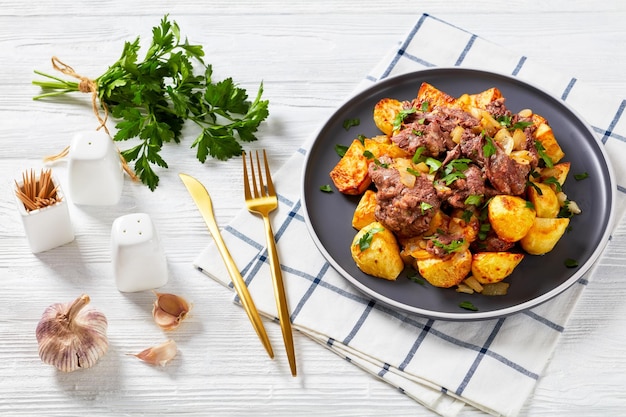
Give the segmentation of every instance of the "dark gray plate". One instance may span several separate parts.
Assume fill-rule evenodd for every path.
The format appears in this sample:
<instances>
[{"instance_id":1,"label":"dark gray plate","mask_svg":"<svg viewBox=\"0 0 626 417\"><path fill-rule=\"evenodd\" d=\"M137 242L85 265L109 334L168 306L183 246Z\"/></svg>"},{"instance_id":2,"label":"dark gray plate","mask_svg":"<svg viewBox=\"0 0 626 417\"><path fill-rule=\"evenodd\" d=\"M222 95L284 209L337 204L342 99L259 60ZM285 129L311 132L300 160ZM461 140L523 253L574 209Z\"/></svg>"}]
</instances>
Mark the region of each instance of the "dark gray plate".
<instances>
[{"instance_id":1,"label":"dark gray plate","mask_svg":"<svg viewBox=\"0 0 626 417\"><path fill-rule=\"evenodd\" d=\"M474 320L500 317L533 307L559 294L581 278L598 258L609 238L613 214L615 182L602 145L587 124L561 101L533 86L509 76L484 71L458 68L437 68L412 73L381 81L352 98L337 110L321 129L307 156L303 177L303 202L306 221L311 235L322 253L337 271L364 293L395 308L431 318L451 320ZM333 184L328 175L339 159L334 149L335 144L349 145L358 134L369 136L380 134L372 119L374 105L384 97L410 100L416 96L420 84L425 81L455 97L468 93L476 93L495 86L501 90L508 108L515 112L528 107L547 119L566 155L564 161L571 162L570 174L563 188L571 200L577 201L583 212L571 220L571 230L559 242L553 251L543 256L527 256L506 281L511 284L506 296L490 296L460 294L453 289L443 289L415 283L408 279L406 271L395 281L388 281L362 274L350 256L350 244L356 232L351 226L352 215L359 198L343 195L338 192L326 193L319 191L320 185ZM344 120L360 118L360 125L347 131L343 128ZM464 301L471 301L479 310L475 312L462 309L459 304ZM569 258L578 260L578 268L567 268L563 262ZM574 181L573 174L587 172L590 176L582 181Z\"/></svg>"}]
</instances>

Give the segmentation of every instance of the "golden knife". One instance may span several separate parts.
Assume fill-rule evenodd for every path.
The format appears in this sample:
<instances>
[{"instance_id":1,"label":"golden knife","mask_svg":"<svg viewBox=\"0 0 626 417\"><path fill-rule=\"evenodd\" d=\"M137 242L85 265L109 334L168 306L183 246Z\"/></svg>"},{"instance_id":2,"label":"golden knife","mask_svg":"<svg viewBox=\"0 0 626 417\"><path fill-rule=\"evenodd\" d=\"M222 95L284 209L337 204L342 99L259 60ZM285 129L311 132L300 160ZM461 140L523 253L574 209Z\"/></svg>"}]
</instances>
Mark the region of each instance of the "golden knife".
<instances>
[{"instance_id":1,"label":"golden knife","mask_svg":"<svg viewBox=\"0 0 626 417\"><path fill-rule=\"evenodd\" d=\"M254 328L270 357L273 358L274 354L268 337L262 321L240 272L228 250L222 237L218 226L214 216L212 202L207 190L197 179L186 174L180 173L180 177L198 208L215 242L233 283L234 287L249 318Z\"/></svg>"}]
</instances>

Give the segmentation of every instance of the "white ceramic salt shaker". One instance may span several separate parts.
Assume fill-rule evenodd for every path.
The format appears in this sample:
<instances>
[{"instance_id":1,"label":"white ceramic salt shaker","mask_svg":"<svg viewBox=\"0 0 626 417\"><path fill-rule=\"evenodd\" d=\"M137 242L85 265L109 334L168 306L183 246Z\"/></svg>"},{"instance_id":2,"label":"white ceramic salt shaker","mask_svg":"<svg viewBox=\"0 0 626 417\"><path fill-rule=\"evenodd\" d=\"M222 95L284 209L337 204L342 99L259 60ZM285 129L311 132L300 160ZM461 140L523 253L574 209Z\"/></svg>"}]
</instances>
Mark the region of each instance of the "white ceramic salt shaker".
<instances>
[{"instance_id":1,"label":"white ceramic salt shaker","mask_svg":"<svg viewBox=\"0 0 626 417\"><path fill-rule=\"evenodd\" d=\"M60 186L56 178L52 177L53 185L58 187L56 191L59 201L51 205L39 209L28 211L15 192L14 193L17 209L22 221L30 249L32 253L40 253L57 247L73 241L75 237L71 221L67 202ZM23 187L23 182L18 182L14 191Z\"/></svg>"},{"instance_id":2,"label":"white ceramic salt shaker","mask_svg":"<svg viewBox=\"0 0 626 417\"><path fill-rule=\"evenodd\" d=\"M119 153L110 137L105 131L94 131L78 132L74 137L70 146L68 174L69 178L69 195L73 203L81 205L114 205L119 202L122 192L124 175Z\"/></svg>"},{"instance_id":3,"label":"white ceramic salt shaker","mask_svg":"<svg viewBox=\"0 0 626 417\"><path fill-rule=\"evenodd\" d=\"M167 262L154 225L148 214L142 213L135 213L122 216L115 219L112 225L111 239L112 261L116 286L120 292L134 292L157 288L166 284L168 280Z\"/></svg>"}]
</instances>

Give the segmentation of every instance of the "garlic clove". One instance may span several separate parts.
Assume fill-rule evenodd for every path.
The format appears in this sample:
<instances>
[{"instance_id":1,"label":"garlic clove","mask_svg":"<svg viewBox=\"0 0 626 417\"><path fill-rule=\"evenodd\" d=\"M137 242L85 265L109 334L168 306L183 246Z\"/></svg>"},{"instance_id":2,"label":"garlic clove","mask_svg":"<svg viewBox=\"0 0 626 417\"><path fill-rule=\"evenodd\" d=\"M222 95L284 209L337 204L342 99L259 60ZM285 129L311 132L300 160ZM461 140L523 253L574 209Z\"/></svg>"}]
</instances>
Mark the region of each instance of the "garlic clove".
<instances>
[{"instance_id":1,"label":"garlic clove","mask_svg":"<svg viewBox=\"0 0 626 417\"><path fill-rule=\"evenodd\" d=\"M162 329L168 331L177 328L186 317L190 309L189 303L183 298L174 294L153 292L157 297L153 305L153 309L152 313L155 321Z\"/></svg>"},{"instance_id":2,"label":"garlic clove","mask_svg":"<svg viewBox=\"0 0 626 417\"><path fill-rule=\"evenodd\" d=\"M149 364L164 366L171 360L176 356L177 350L177 346L173 339L169 339L162 344L154 346L132 355Z\"/></svg>"},{"instance_id":3,"label":"garlic clove","mask_svg":"<svg viewBox=\"0 0 626 417\"><path fill-rule=\"evenodd\" d=\"M83 294L72 302L54 304L46 308L36 328L36 336L39 347L39 355L43 362L54 366L64 372L71 372L81 368L90 368L108 351L108 341L106 333L108 323L105 315L93 309L82 310L90 301L90 296Z\"/></svg>"}]
</instances>

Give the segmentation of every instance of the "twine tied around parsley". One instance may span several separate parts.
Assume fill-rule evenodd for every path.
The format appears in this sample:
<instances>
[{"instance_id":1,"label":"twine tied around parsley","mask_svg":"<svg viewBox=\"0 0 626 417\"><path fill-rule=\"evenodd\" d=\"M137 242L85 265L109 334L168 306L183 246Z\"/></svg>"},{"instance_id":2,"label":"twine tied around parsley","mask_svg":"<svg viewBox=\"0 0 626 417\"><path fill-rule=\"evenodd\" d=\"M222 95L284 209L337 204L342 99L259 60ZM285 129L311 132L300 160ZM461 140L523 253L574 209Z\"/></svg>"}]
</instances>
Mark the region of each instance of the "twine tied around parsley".
<instances>
[{"instance_id":1,"label":"twine tied around parsley","mask_svg":"<svg viewBox=\"0 0 626 417\"><path fill-rule=\"evenodd\" d=\"M54 55L51 59L53 69L58 71L65 75L79 80L78 87L78 91L85 93L89 93L91 97L92 110L100 125L95 130L103 129L110 137L110 133L106 125L108 118L108 108L104 102L98 103L98 86L95 80L89 78L78 73L70 66L63 62ZM53 162L66 157L69 153L70 146L66 146L62 151L57 154L44 157L44 163ZM118 152L123 169L129 175L132 180L137 180L138 178L118 149Z\"/></svg>"}]
</instances>

